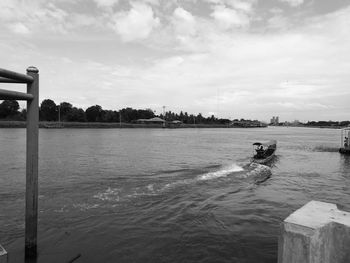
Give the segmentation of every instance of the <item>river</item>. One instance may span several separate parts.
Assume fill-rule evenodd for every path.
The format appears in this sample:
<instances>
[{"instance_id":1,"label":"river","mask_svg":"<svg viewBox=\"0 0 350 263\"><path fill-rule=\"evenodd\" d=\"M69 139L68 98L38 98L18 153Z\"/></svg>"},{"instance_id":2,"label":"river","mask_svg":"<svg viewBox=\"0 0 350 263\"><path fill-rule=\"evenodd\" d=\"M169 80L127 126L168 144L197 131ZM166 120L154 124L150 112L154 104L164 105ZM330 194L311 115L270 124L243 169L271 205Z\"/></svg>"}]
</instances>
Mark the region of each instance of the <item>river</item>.
<instances>
[{"instance_id":1,"label":"river","mask_svg":"<svg viewBox=\"0 0 350 263\"><path fill-rule=\"evenodd\" d=\"M39 194L39 262L68 262L73 258L77 258L75 262L133 262L137 263L154 262L220 262L258 263L277 262L277 243L280 224L289 214L311 200L318 200L338 204L341 209L350 211L350 157L338 154L340 130L330 129L270 127L258 129L40 129ZM21 262L23 257L25 168L25 129L0 129L0 242L9 252L9 262ZM252 143L256 141L274 139L278 141L276 157L271 167L271 177L258 185L254 180L255 174L246 169L253 152Z\"/></svg>"}]
</instances>

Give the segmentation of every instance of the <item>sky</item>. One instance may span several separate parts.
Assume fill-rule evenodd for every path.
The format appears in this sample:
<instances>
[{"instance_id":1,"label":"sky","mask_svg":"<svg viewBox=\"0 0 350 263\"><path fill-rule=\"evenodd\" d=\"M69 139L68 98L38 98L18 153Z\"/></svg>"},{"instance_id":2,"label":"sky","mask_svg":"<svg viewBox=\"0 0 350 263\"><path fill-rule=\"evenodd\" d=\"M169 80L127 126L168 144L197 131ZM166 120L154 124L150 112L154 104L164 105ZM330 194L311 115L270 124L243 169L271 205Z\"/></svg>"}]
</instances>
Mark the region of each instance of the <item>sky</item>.
<instances>
[{"instance_id":1,"label":"sky","mask_svg":"<svg viewBox=\"0 0 350 263\"><path fill-rule=\"evenodd\" d=\"M280 121L337 120L350 120L350 0L147 0L30 0L0 0L0 67L24 73L28 66L36 66L40 73L40 100L49 98L58 103L67 101L78 107L86 108L97 104L106 109L117 110L126 107L141 109L150 108L160 115L163 106L174 112L186 111L190 113L231 119L240 118L268 121L274 116L279 116ZM24 86L1 84L2 89L26 90Z\"/></svg>"}]
</instances>

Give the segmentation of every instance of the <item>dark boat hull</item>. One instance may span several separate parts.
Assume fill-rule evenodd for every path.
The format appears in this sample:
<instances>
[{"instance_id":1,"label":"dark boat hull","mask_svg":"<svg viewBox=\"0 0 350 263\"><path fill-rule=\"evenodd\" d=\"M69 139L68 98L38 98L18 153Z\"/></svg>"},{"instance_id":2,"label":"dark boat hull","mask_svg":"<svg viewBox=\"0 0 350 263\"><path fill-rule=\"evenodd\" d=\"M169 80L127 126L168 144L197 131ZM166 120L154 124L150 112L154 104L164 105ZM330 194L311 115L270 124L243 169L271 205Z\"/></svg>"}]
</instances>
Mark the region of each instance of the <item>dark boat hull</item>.
<instances>
[{"instance_id":1,"label":"dark boat hull","mask_svg":"<svg viewBox=\"0 0 350 263\"><path fill-rule=\"evenodd\" d=\"M259 159L253 158L253 162L256 163L261 164L265 164L269 162L273 159L274 155L272 155L268 157L263 159Z\"/></svg>"},{"instance_id":2,"label":"dark boat hull","mask_svg":"<svg viewBox=\"0 0 350 263\"><path fill-rule=\"evenodd\" d=\"M275 155L275 150L272 154L263 158L256 158L258 157L254 156L252 162L260 164L265 164L269 162L273 159Z\"/></svg>"},{"instance_id":3,"label":"dark boat hull","mask_svg":"<svg viewBox=\"0 0 350 263\"><path fill-rule=\"evenodd\" d=\"M345 154L349 154L350 156L350 149L340 148L339 151L340 153Z\"/></svg>"}]
</instances>

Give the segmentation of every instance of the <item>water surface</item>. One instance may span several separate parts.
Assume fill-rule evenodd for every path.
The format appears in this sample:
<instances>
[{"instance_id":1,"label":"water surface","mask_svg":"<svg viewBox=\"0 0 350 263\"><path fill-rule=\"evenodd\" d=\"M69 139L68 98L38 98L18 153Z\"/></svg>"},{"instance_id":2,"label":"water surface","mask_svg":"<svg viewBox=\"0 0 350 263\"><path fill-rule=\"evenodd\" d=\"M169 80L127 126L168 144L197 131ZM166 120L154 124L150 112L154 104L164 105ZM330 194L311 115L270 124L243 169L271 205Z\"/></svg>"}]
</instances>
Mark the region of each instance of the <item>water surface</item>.
<instances>
[{"instance_id":1,"label":"water surface","mask_svg":"<svg viewBox=\"0 0 350 263\"><path fill-rule=\"evenodd\" d=\"M350 211L350 158L337 153L340 131L331 129L269 127L264 129L76 129L40 130L39 262L66 262L80 254L76 262L231 262L254 263L277 262L277 240L280 222L292 212L311 200L317 200L336 203L343 209ZM9 251L11 263L21 261L24 230L25 144L25 129L0 129L0 243ZM277 157L271 167L271 178L260 184L256 184L254 170L247 167L253 153L251 144L256 140L276 139L278 143Z\"/></svg>"}]
</instances>

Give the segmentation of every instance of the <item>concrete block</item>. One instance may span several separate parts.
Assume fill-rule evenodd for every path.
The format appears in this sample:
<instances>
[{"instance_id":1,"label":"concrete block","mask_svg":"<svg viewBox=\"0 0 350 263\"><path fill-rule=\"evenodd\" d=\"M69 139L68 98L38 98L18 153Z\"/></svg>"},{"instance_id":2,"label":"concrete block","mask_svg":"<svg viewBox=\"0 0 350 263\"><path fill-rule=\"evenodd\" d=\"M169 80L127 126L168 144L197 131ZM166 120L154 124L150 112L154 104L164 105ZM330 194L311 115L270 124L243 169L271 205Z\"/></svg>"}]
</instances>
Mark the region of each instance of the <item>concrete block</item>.
<instances>
[{"instance_id":1,"label":"concrete block","mask_svg":"<svg viewBox=\"0 0 350 263\"><path fill-rule=\"evenodd\" d=\"M350 213L338 210L337 206L333 204L315 201L311 201L287 217L282 224L279 240L278 263L350 263Z\"/></svg>"},{"instance_id":2,"label":"concrete block","mask_svg":"<svg viewBox=\"0 0 350 263\"><path fill-rule=\"evenodd\" d=\"M6 250L0 245L0 263L7 263L8 261L8 255Z\"/></svg>"}]
</instances>

